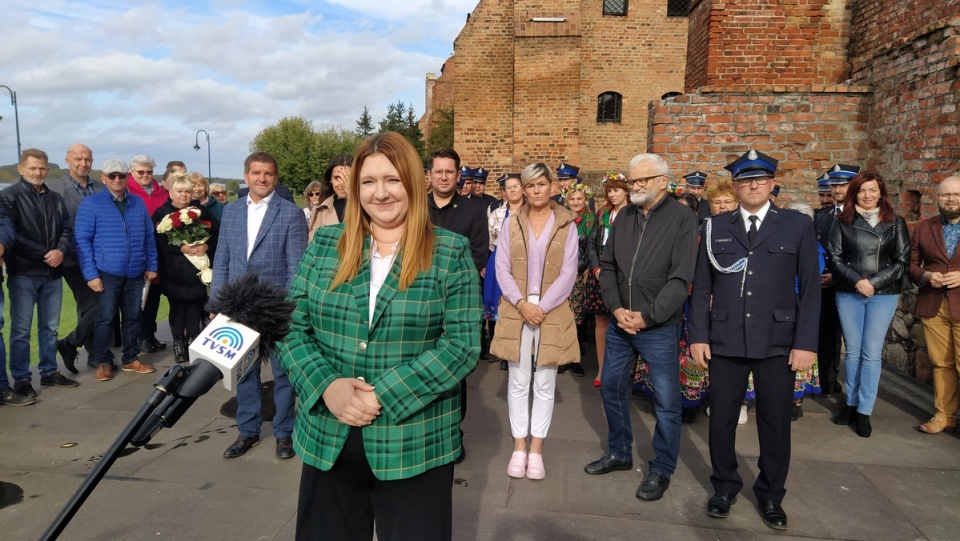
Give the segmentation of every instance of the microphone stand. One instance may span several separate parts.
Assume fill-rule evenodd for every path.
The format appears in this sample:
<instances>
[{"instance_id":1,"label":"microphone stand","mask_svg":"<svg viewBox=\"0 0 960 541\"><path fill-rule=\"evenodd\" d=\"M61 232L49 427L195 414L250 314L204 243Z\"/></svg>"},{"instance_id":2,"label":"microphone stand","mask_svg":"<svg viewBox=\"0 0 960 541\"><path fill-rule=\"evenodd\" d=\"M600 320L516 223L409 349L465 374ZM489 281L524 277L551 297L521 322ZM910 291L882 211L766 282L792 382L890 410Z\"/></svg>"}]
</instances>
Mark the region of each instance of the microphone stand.
<instances>
[{"instance_id":1,"label":"microphone stand","mask_svg":"<svg viewBox=\"0 0 960 541\"><path fill-rule=\"evenodd\" d=\"M41 537L39 541L51 541L56 540L76 513L120 455L122 451L141 428L149 417L168 395L177 391L188 373L186 369L179 365L174 365L154 383L154 389L140 409L94 467L77 490L65 505Z\"/></svg>"}]
</instances>

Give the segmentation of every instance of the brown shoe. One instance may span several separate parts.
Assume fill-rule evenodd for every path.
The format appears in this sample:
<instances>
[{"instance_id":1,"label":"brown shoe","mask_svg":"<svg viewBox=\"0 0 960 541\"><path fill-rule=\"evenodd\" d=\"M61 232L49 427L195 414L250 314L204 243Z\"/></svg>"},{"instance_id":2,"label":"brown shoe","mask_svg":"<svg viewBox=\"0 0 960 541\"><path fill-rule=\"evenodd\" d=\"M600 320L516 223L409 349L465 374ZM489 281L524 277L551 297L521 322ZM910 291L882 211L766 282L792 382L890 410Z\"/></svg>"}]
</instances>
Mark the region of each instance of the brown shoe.
<instances>
[{"instance_id":1,"label":"brown shoe","mask_svg":"<svg viewBox=\"0 0 960 541\"><path fill-rule=\"evenodd\" d=\"M138 359L126 364L122 364L122 370L125 371L134 372L140 374L147 374L152 373L156 371L153 367L144 363Z\"/></svg>"},{"instance_id":2,"label":"brown shoe","mask_svg":"<svg viewBox=\"0 0 960 541\"><path fill-rule=\"evenodd\" d=\"M112 371L109 365L105 363L99 365L97 369L96 376L96 381L108 381L112 379L113 375Z\"/></svg>"},{"instance_id":3,"label":"brown shoe","mask_svg":"<svg viewBox=\"0 0 960 541\"><path fill-rule=\"evenodd\" d=\"M935 434L945 431L951 431L956 429L956 422L954 419L953 423L948 422L944 416L937 414L926 423L919 425L918 429L924 433Z\"/></svg>"}]
</instances>

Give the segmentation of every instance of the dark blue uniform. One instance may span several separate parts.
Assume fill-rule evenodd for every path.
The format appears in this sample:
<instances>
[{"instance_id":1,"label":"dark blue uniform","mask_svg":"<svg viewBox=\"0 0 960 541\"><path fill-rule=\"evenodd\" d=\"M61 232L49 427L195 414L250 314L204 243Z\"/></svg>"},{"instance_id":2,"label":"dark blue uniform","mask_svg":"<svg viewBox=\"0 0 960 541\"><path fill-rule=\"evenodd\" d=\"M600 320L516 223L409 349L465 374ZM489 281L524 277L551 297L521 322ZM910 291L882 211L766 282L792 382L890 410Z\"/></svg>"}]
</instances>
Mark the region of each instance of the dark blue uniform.
<instances>
[{"instance_id":1,"label":"dark blue uniform","mask_svg":"<svg viewBox=\"0 0 960 541\"><path fill-rule=\"evenodd\" d=\"M689 333L690 344L709 343L711 351L710 371L711 387L710 452L713 467L712 484L717 493L737 494L742 487L735 447L737 419L746 389L748 374L753 371L757 398L757 421L760 443L759 476L753 488L758 500L782 502L790 457L790 418L795 375L788 364L791 350L817 351L820 305L820 272L813 220L799 212L778 208L771 203L752 244L748 241L747 230L740 210L718 215L704 222L693 288ZM715 264L710 261L707 246L712 250Z\"/></svg>"}]
</instances>

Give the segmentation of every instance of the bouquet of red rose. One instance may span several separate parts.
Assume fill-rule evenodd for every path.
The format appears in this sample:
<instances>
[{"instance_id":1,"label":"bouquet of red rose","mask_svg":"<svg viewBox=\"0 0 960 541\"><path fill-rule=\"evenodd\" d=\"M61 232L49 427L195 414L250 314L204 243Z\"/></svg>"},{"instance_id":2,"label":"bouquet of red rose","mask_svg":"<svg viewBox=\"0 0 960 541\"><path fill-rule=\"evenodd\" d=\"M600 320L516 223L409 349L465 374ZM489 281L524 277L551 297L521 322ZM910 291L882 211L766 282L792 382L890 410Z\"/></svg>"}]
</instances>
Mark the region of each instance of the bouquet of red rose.
<instances>
[{"instance_id":1,"label":"bouquet of red rose","mask_svg":"<svg viewBox=\"0 0 960 541\"><path fill-rule=\"evenodd\" d=\"M157 232L166 235L171 246L180 246L184 244L191 246L206 243L209 239L209 232L212 224L208 221L200 220L201 210L195 207L188 207L172 213L164 217L156 226ZM209 258L206 254L199 256L183 255L199 270L198 275L201 281L208 286L212 280L212 270Z\"/></svg>"}]
</instances>

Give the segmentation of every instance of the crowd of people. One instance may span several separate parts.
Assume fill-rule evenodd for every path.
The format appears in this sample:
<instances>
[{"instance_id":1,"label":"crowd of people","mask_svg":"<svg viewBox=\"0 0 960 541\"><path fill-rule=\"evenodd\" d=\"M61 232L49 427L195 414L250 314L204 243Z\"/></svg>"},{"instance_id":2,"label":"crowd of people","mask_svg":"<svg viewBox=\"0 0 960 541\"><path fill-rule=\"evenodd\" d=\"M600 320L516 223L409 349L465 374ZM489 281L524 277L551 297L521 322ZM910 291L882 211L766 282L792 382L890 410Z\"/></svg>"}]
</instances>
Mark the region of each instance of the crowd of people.
<instances>
[{"instance_id":1,"label":"crowd of people","mask_svg":"<svg viewBox=\"0 0 960 541\"><path fill-rule=\"evenodd\" d=\"M777 159L752 149L726 166L731 177L714 179L696 170L677 185L663 156L639 153L622 172L605 175L598 194L583 182L575 165L534 163L498 178L500 199L487 194L488 170L464 165L454 149L436 149L423 165L411 144L396 133L367 138L354 155L337 156L303 191L303 209L279 181L276 159L257 151L244 160L245 190L228 204L225 188L173 161L156 181L154 160L146 155L103 161L100 179L91 178L93 151L80 143L66 150L67 175L47 183L48 154L28 148L19 159L20 182L0 192L0 248L11 304L9 372L0 373L2 403L17 407L34 403L29 334L36 308L39 385L66 388L80 384L58 369L77 375L78 349L85 348L97 381L111 380L117 370L146 374L156 370L139 357L167 347L155 337L161 293L168 299L174 362L187 362L187 348L209 318L204 305L218 290L249 272L288 290L295 307L290 334L269 354L276 411L272 421L277 457L303 459L296 538L370 539L443 539L451 539L453 467L466 457L461 426L467 411L466 378L482 358L507 371L507 407L514 447L505 471L511 478L545 479L544 446L551 424L558 373L584 377L585 344L593 340L599 367L593 382L600 392L608 429L605 454L583 467L590 476L633 468L630 394L649 397L656 415L651 458L635 496L648 502L664 497L677 466L682 426L704 411L709 418L712 495L705 506L709 517L727 518L743 487L736 455L736 430L755 408L761 450L754 490L763 524L778 530L788 527L782 504L789 467L791 423L803 417L803 398L812 394L843 393L833 421L868 439L880 379L882 343L904 288L920 286L917 306L934 369L935 415L918 429L931 435L957 427L960 272L955 269L960 230L960 176L949 176L936 187L939 215L920 221L912 237L878 174L837 163L818 180L819 209L777 206ZM261 442L260 362L237 385L237 439L224 451L224 458L238 458ZM58 340L63 280L76 300L77 328ZM120 328L120 365L110 349Z\"/></svg>"}]
</instances>

